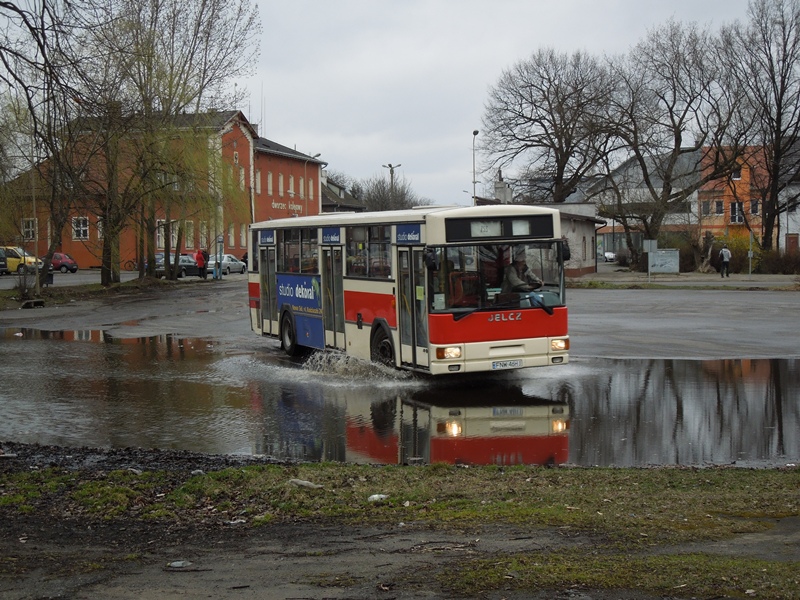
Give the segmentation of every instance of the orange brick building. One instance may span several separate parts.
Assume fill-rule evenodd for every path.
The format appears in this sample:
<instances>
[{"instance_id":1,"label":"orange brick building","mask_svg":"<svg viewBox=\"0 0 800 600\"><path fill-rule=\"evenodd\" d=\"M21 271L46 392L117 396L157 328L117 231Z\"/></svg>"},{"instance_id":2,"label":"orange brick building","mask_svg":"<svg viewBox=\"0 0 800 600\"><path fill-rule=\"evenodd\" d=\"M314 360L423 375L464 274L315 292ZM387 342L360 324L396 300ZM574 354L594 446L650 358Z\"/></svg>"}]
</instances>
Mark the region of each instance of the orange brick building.
<instances>
[{"instance_id":1,"label":"orange brick building","mask_svg":"<svg viewBox=\"0 0 800 600\"><path fill-rule=\"evenodd\" d=\"M184 186L178 178L166 182L165 189L176 198L181 197L180 206L173 205L169 218L173 224L181 222L184 234L181 251L191 253L205 247L213 252L220 241L222 252L241 256L246 252L248 225L253 222L296 215L301 216L319 214L321 193L320 180L324 162L258 136L256 128L238 111L176 116L174 127L178 135L197 136L199 130L208 153L204 164L210 173L202 195L207 199L193 203L194 184ZM102 218L93 197L74 197L72 211L57 251L72 255L82 268L100 267L103 242ZM45 256L53 237L52 224L44 202L40 198L34 218L33 202L28 198L21 209L20 224L14 236L3 235L5 244L22 246L33 255ZM122 268L137 263L138 209L120 236L119 255ZM157 252L165 249L166 202L156 208L157 231L155 240L148 240ZM175 249L177 227L172 227L171 250ZM225 183L210 183L216 179L211 173L214 168L222 172L215 177ZM25 173L18 181L23 182L30 176ZM124 168L120 180L128 176Z\"/></svg>"},{"instance_id":2,"label":"orange brick building","mask_svg":"<svg viewBox=\"0 0 800 600\"><path fill-rule=\"evenodd\" d=\"M758 189L758 182L767 180L763 164L763 155L755 148L751 148L739 162L739 166L727 178L712 180L701 188L698 193L698 217L701 234L711 233L716 238L749 237L750 229L760 238L762 207ZM712 167L702 164L703 174Z\"/></svg>"}]
</instances>

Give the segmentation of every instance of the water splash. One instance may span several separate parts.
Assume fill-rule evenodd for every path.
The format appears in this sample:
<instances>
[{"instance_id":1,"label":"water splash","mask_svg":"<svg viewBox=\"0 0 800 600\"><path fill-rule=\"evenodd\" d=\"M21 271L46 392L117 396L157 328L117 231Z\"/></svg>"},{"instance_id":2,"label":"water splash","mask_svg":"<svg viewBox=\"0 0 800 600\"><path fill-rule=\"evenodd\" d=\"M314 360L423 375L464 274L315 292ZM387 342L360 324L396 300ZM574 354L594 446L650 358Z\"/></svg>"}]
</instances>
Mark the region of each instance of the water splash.
<instances>
[{"instance_id":1,"label":"water splash","mask_svg":"<svg viewBox=\"0 0 800 600\"><path fill-rule=\"evenodd\" d=\"M377 384L389 382L405 382L414 380L413 373L394 369L336 352L314 352L306 361L302 367L307 371L344 378L349 381L356 380L361 380L375 384L377 379Z\"/></svg>"}]
</instances>

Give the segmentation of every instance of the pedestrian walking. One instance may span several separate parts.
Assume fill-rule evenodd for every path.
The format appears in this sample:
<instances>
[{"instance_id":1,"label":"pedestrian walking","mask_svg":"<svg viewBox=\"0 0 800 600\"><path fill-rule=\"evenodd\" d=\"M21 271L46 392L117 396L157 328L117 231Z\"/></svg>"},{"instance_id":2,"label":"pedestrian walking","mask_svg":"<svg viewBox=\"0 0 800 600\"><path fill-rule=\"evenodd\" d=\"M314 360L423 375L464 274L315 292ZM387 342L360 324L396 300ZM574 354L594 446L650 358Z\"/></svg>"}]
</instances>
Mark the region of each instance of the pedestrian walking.
<instances>
[{"instance_id":1,"label":"pedestrian walking","mask_svg":"<svg viewBox=\"0 0 800 600\"><path fill-rule=\"evenodd\" d=\"M729 277L729 265L731 256L731 252L728 248L727 244L724 244L719 254L721 261L721 270L720 268L721 277Z\"/></svg>"}]
</instances>

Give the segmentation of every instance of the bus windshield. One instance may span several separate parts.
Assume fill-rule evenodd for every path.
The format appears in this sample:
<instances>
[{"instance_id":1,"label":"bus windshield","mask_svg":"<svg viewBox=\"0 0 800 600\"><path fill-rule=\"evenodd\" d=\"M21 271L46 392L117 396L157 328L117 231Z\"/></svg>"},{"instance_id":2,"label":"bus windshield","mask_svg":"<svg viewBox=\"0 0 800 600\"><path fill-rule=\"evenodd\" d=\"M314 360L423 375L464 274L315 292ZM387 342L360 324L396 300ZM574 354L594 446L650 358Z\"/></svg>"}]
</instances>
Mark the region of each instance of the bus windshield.
<instances>
[{"instance_id":1,"label":"bus windshield","mask_svg":"<svg viewBox=\"0 0 800 600\"><path fill-rule=\"evenodd\" d=\"M563 305L562 272L557 241L518 244L473 245L428 247L427 259L430 312L452 312L460 309L503 308L534 306L550 307Z\"/></svg>"}]
</instances>

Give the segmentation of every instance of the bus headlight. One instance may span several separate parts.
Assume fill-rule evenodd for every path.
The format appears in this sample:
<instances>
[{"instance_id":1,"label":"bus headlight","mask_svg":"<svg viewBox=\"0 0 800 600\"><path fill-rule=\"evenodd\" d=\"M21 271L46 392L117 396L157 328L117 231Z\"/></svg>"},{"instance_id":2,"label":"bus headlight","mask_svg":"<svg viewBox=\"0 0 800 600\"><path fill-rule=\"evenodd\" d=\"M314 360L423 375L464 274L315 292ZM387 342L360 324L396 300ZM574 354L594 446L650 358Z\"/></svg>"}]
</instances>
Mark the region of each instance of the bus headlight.
<instances>
[{"instance_id":1,"label":"bus headlight","mask_svg":"<svg viewBox=\"0 0 800 600\"><path fill-rule=\"evenodd\" d=\"M551 351L558 352L565 351L569 349L569 339L551 339Z\"/></svg>"},{"instance_id":2,"label":"bus headlight","mask_svg":"<svg viewBox=\"0 0 800 600\"><path fill-rule=\"evenodd\" d=\"M437 359L460 359L462 354L461 347L457 346L452 347L440 347L436 349L436 355Z\"/></svg>"},{"instance_id":3,"label":"bus headlight","mask_svg":"<svg viewBox=\"0 0 800 600\"><path fill-rule=\"evenodd\" d=\"M568 421L564 420L558 419L551 422L552 433L556 434L563 433L568 430Z\"/></svg>"}]
</instances>

